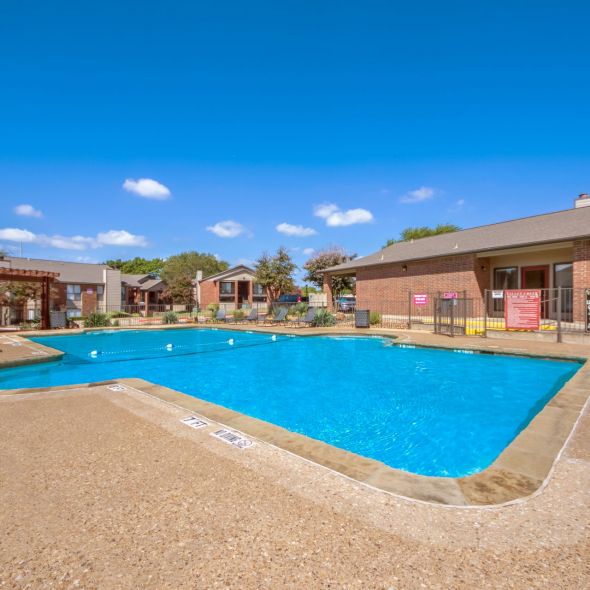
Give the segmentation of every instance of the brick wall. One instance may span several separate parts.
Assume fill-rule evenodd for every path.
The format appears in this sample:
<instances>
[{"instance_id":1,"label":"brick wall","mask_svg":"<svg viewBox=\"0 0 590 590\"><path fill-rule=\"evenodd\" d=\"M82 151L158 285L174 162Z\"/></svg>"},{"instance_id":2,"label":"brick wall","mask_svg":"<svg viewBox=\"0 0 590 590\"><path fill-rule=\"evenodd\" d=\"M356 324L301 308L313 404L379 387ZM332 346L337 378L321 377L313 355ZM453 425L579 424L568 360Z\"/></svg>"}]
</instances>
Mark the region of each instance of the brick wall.
<instances>
[{"instance_id":1,"label":"brick wall","mask_svg":"<svg viewBox=\"0 0 590 590\"><path fill-rule=\"evenodd\" d=\"M82 285L81 290L81 299L82 315L86 316L90 313L97 311L97 300L96 285ZM91 290L91 293L87 292Z\"/></svg>"},{"instance_id":2,"label":"brick wall","mask_svg":"<svg viewBox=\"0 0 590 590\"><path fill-rule=\"evenodd\" d=\"M212 304L219 303L218 289L218 285L213 281L209 281L205 280L200 283L200 295L201 299L199 302L200 307L202 308L209 304L214 303Z\"/></svg>"},{"instance_id":3,"label":"brick wall","mask_svg":"<svg viewBox=\"0 0 590 590\"><path fill-rule=\"evenodd\" d=\"M50 309L62 311L66 310L67 303L66 296L66 285L62 283L53 283L51 290L51 294Z\"/></svg>"},{"instance_id":4,"label":"brick wall","mask_svg":"<svg viewBox=\"0 0 590 590\"><path fill-rule=\"evenodd\" d=\"M584 289L590 288L590 240L576 240L574 244L573 271L574 301L574 321L585 321L585 296Z\"/></svg>"},{"instance_id":5,"label":"brick wall","mask_svg":"<svg viewBox=\"0 0 590 590\"><path fill-rule=\"evenodd\" d=\"M408 301L409 292L417 292L434 293L440 291L466 291L467 297L479 298L483 296L484 289L489 288L489 259L477 258L472 253L429 260L403 263L397 263L360 269L356 273L357 282L356 286L357 308L381 311L389 311L393 308L387 305L387 301L399 303ZM404 263L407 270L403 270Z\"/></svg>"}]
</instances>

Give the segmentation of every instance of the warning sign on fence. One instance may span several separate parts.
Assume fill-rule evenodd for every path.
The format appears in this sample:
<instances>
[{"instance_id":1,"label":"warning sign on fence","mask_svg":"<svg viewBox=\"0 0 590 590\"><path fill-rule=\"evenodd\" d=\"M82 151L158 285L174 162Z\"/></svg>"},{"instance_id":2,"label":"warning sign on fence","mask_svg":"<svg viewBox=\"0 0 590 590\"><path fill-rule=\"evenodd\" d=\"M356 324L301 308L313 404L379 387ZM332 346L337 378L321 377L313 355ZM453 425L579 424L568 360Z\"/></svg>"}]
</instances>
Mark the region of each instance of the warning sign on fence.
<instances>
[{"instance_id":1,"label":"warning sign on fence","mask_svg":"<svg viewBox=\"0 0 590 590\"><path fill-rule=\"evenodd\" d=\"M586 297L585 301L586 307L586 332L590 332L590 289L586 289Z\"/></svg>"},{"instance_id":2,"label":"warning sign on fence","mask_svg":"<svg viewBox=\"0 0 590 590\"><path fill-rule=\"evenodd\" d=\"M532 330L538 330L540 326L541 290L530 290L522 289L520 290L505 290L505 323L507 329Z\"/></svg>"},{"instance_id":3,"label":"warning sign on fence","mask_svg":"<svg viewBox=\"0 0 590 590\"><path fill-rule=\"evenodd\" d=\"M419 306L423 306L428 304L428 294L418 294L414 293L413 296L413 301L414 305Z\"/></svg>"}]
</instances>

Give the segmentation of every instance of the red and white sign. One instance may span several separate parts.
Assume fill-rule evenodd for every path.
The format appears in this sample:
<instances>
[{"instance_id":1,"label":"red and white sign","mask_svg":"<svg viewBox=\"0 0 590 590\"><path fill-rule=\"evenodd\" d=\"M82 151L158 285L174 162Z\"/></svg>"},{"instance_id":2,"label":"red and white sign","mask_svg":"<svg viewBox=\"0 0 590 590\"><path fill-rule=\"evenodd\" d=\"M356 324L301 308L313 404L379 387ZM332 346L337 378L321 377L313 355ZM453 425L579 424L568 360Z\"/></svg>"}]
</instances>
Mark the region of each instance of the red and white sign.
<instances>
[{"instance_id":1,"label":"red and white sign","mask_svg":"<svg viewBox=\"0 0 590 590\"><path fill-rule=\"evenodd\" d=\"M507 329L530 330L538 330L540 326L541 294L541 290L533 290L522 289L518 290L505 290L505 323Z\"/></svg>"},{"instance_id":2,"label":"red and white sign","mask_svg":"<svg viewBox=\"0 0 590 590\"><path fill-rule=\"evenodd\" d=\"M419 306L423 306L428 304L428 294L413 294L413 301L414 305Z\"/></svg>"},{"instance_id":3,"label":"red and white sign","mask_svg":"<svg viewBox=\"0 0 590 590\"><path fill-rule=\"evenodd\" d=\"M443 297L443 299L458 299L458 292L453 292L455 291L451 292L444 292Z\"/></svg>"}]
</instances>

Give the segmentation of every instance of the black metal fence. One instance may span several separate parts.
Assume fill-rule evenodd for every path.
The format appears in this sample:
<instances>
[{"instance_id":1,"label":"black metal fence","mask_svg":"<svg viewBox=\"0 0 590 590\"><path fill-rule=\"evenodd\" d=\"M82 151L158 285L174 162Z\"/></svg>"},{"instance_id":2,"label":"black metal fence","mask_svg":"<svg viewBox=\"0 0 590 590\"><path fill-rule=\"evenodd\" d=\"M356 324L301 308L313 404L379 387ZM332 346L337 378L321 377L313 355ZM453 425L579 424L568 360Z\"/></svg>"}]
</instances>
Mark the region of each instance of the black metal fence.
<instances>
[{"instance_id":1,"label":"black metal fence","mask_svg":"<svg viewBox=\"0 0 590 590\"><path fill-rule=\"evenodd\" d=\"M529 327L515 327L506 316L508 291L485 290L483 297L471 297L465 292L411 292L405 295L379 301L370 311L370 322L372 326L393 329L422 329L441 334L486 336L509 332L523 332L553 334L559 342L564 334L576 334L590 333L588 322L588 300L587 289L559 288L530 290L538 293L538 322L533 317ZM353 328L356 305L351 305L349 301L341 302L336 298L333 303L333 311L339 325ZM366 309L361 300L359 308Z\"/></svg>"},{"instance_id":2,"label":"black metal fence","mask_svg":"<svg viewBox=\"0 0 590 590\"><path fill-rule=\"evenodd\" d=\"M552 288L531 291L538 293L538 300L532 308L538 316L526 328L513 324L508 312L508 291L486 290L483 296L472 297L465 292L412 292L381 300L369 310L370 326L392 329L420 329L448 335L498 336L512 332L538 333L553 336L559 342L568 334L590 334L590 289ZM139 305L117 305L107 306L99 302L95 310L100 315L83 314L82 309L68 308L60 312L52 311L52 327L97 327L101 326L130 327L169 324L204 323L213 320L219 308L225 311L226 317L238 321L247 316L251 309L257 310L261 320L272 317L281 308L287 308L290 319L304 316L309 303L276 302L268 304L260 302L238 310L231 304L210 305L203 309L190 305L167 304ZM33 302L23 304L0 307L0 328L35 329L39 327L40 308ZM355 327L356 302L353 298L334 299L332 311L339 327ZM360 308L368 309L360 301Z\"/></svg>"}]
</instances>

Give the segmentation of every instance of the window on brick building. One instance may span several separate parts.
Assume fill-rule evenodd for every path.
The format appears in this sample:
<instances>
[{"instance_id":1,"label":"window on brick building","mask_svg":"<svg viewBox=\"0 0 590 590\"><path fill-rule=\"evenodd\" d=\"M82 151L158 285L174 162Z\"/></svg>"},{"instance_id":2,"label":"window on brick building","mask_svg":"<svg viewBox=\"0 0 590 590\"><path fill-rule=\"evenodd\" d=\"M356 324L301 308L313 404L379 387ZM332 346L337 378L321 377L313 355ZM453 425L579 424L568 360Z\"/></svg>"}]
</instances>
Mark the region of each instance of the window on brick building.
<instances>
[{"instance_id":1,"label":"window on brick building","mask_svg":"<svg viewBox=\"0 0 590 590\"><path fill-rule=\"evenodd\" d=\"M518 287L518 267L506 267L504 268L498 268L494 269L494 290L517 289Z\"/></svg>"},{"instance_id":2,"label":"window on brick building","mask_svg":"<svg viewBox=\"0 0 590 590\"><path fill-rule=\"evenodd\" d=\"M518 267L506 267L504 268L495 268L494 271L493 290L518 289ZM493 311L495 312L504 313L504 299L495 299L493 301Z\"/></svg>"},{"instance_id":3,"label":"window on brick building","mask_svg":"<svg viewBox=\"0 0 590 590\"><path fill-rule=\"evenodd\" d=\"M223 295L230 295L234 293L234 282L220 282L220 294Z\"/></svg>"},{"instance_id":4,"label":"window on brick building","mask_svg":"<svg viewBox=\"0 0 590 590\"><path fill-rule=\"evenodd\" d=\"M66 293L67 299L71 301L81 301L81 285L69 284L68 283Z\"/></svg>"},{"instance_id":5,"label":"window on brick building","mask_svg":"<svg viewBox=\"0 0 590 590\"><path fill-rule=\"evenodd\" d=\"M554 266L554 287L571 288L573 287L573 262L567 262L565 263L556 263Z\"/></svg>"}]
</instances>

